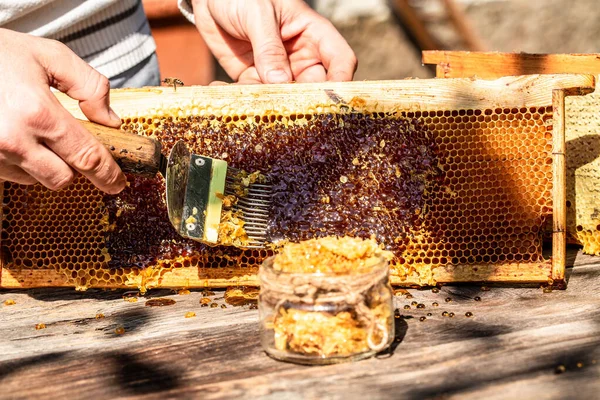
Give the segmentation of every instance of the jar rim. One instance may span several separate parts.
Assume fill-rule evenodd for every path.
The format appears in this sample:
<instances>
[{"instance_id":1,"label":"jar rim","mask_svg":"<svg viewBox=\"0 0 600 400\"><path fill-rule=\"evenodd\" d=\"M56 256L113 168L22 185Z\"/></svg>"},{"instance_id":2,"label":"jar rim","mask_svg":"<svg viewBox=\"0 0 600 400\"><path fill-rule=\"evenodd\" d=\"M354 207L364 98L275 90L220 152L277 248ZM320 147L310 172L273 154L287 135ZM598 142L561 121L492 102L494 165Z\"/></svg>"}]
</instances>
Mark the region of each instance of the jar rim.
<instances>
[{"instance_id":1,"label":"jar rim","mask_svg":"<svg viewBox=\"0 0 600 400\"><path fill-rule=\"evenodd\" d=\"M260 270L267 273L272 274L278 277L320 277L333 278L340 277L338 278L353 276L375 275L383 272L387 272L389 268L389 259L382 255L380 255L369 258L374 260L372 264L364 265L348 273L337 273L315 272L309 273L291 272L276 270L273 267L274 261L277 255L266 258L261 265Z\"/></svg>"}]
</instances>

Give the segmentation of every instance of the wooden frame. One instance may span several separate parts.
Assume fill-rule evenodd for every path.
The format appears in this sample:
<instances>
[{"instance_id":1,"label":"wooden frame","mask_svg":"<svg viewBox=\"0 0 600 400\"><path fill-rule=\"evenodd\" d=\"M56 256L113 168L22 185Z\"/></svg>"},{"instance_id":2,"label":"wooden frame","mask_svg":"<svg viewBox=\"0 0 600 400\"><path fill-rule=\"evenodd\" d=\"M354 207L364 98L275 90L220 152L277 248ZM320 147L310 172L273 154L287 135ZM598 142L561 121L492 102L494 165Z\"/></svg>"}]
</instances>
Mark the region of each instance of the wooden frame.
<instances>
[{"instance_id":1,"label":"wooden frame","mask_svg":"<svg viewBox=\"0 0 600 400\"><path fill-rule=\"evenodd\" d=\"M554 107L554 114L560 117L565 95L553 94L553 89L579 89L559 93L578 94L592 90L595 84L595 77L586 75L551 75L547 76L510 77L492 81L466 79L430 80L409 80L389 82L365 82L254 86L190 87L171 88L163 87L111 91L111 107L124 118L148 115L225 115L233 111L251 116L285 112L294 113L312 113L335 112L348 107L365 112L411 112L433 110L489 109L508 107ZM555 207L553 213L556 220L554 254L552 262L540 263L517 262L501 264L486 263L464 266L450 264L430 271L430 277L409 276L402 279L392 274L392 283L396 285L411 286L465 282L492 282L513 284L559 282L564 279L564 228L563 207ZM193 268L175 268L160 272L158 276L150 278L132 274L125 287L220 287L257 284L256 270L246 271L223 269L208 275ZM0 287L13 288L48 286L74 286L73 282L55 269L22 269L6 268L4 260L0 259ZM564 124L559 121L554 126L554 185L553 196L555 204L563 203L564 152ZM58 93L59 100L74 116L83 117L76 101Z\"/></svg>"},{"instance_id":2,"label":"wooden frame","mask_svg":"<svg viewBox=\"0 0 600 400\"><path fill-rule=\"evenodd\" d=\"M597 92L589 96L569 98L565 99L565 134L569 150L567 156L567 204L567 243L583 244L583 251L588 254L600 255L600 217L597 211L596 200L597 196L596 189L600 184L600 97ZM575 73L600 74L600 54L541 54L447 51L423 51L423 60L424 64L435 64L438 78L473 77L484 79L496 79L500 77L528 74Z\"/></svg>"},{"instance_id":3,"label":"wooden frame","mask_svg":"<svg viewBox=\"0 0 600 400\"><path fill-rule=\"evenodd\" d=\"M423 64L436 66L436 77L441 78L453 78L476 77L480 79L496 79L507 76L529 75L536 74L562 74L567 73L600 75L600 55L596 54L538 54L516 53L487 52L451 51L422 51L422 58Z\"/></svg>"}]
</instances>

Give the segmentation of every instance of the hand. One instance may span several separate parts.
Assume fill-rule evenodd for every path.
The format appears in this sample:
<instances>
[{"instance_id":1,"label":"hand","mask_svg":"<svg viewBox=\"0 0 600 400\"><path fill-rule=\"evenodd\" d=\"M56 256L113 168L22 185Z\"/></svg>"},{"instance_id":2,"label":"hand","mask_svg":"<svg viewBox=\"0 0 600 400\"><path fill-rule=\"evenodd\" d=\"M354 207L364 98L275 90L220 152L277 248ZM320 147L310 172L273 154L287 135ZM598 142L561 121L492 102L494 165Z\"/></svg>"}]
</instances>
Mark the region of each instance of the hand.
<instances>
[{"instance_id":1,"label":"hand","mask_svg":"<svg viewBox=\"0 0 600 400\"><path fill-rule=\"evenodd\" d=\"M192 4L196 25L207 44L226 72L236 81L243 83L282 83L294 81L300 82L343 81L352 80L357 64L356 57L348 44L328 20L318 14L301 0L193 0Z\"/></svg>"},{"instance_id":2,"label":"hand","mask_svg":"<svg viewBox=\"0 0 600 400\"><path fill-rule=\"evenodd\" d=\"M58 190L68 185L74 177L74 170L88 177L98 188L110 193L117 193L125 187L126 179L107 149L96 140L60 103L49 88L53 87L78 100L81 110L91 121L118 128L121 122L119 118L109 106L109 81L77 56L64 45L56 41L38 38L0 28L0 180L7 180L22 184L33 184L38 182L51 189Z\"/></svg>"}]
</instances>

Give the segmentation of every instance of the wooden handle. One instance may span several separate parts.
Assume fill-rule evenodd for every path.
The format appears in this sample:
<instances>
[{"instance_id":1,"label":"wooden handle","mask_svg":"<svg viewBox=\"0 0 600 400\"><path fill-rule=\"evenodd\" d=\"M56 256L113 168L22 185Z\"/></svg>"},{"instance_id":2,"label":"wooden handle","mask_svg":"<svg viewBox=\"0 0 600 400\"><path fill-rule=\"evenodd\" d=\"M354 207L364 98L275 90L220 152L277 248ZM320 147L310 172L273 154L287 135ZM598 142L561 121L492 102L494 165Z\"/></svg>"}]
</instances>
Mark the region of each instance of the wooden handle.
<instances>
[{"instance_id":1,"label":"wooden handle","mask_svg":"<svg viewBox=\"0 0 600 400\"><path fill-rule=\"evenodd\" d=\"M164 159L161 152L161 146L160 142L147 137L129 133L114 128L108 127L88 121L80 120L83 126L99 140L111 153L123 171L146 177L154 177L161 169Z\"/></svg>"}]
</instances>

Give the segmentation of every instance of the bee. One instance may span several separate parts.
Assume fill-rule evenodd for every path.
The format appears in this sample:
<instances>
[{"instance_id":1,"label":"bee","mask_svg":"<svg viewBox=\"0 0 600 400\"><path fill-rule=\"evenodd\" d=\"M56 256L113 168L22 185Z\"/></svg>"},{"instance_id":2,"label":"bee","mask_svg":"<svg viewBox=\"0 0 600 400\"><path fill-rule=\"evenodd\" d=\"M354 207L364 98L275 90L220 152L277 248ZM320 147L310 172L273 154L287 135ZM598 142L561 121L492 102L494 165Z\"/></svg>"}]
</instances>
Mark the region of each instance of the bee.
<instances>
[{"instance_id":1,"label":"bee","mask_svg":"<svg viewBox=\"0 0 600 400\"><path fill-rule=\"evenodd\" d=\"M173 85L175 92L178 85L180 86L184 86L184 84L180 79L172 77L167 77L162 80L161 83L163 83L167 85Z\"/></svg>"}]
</instances>

